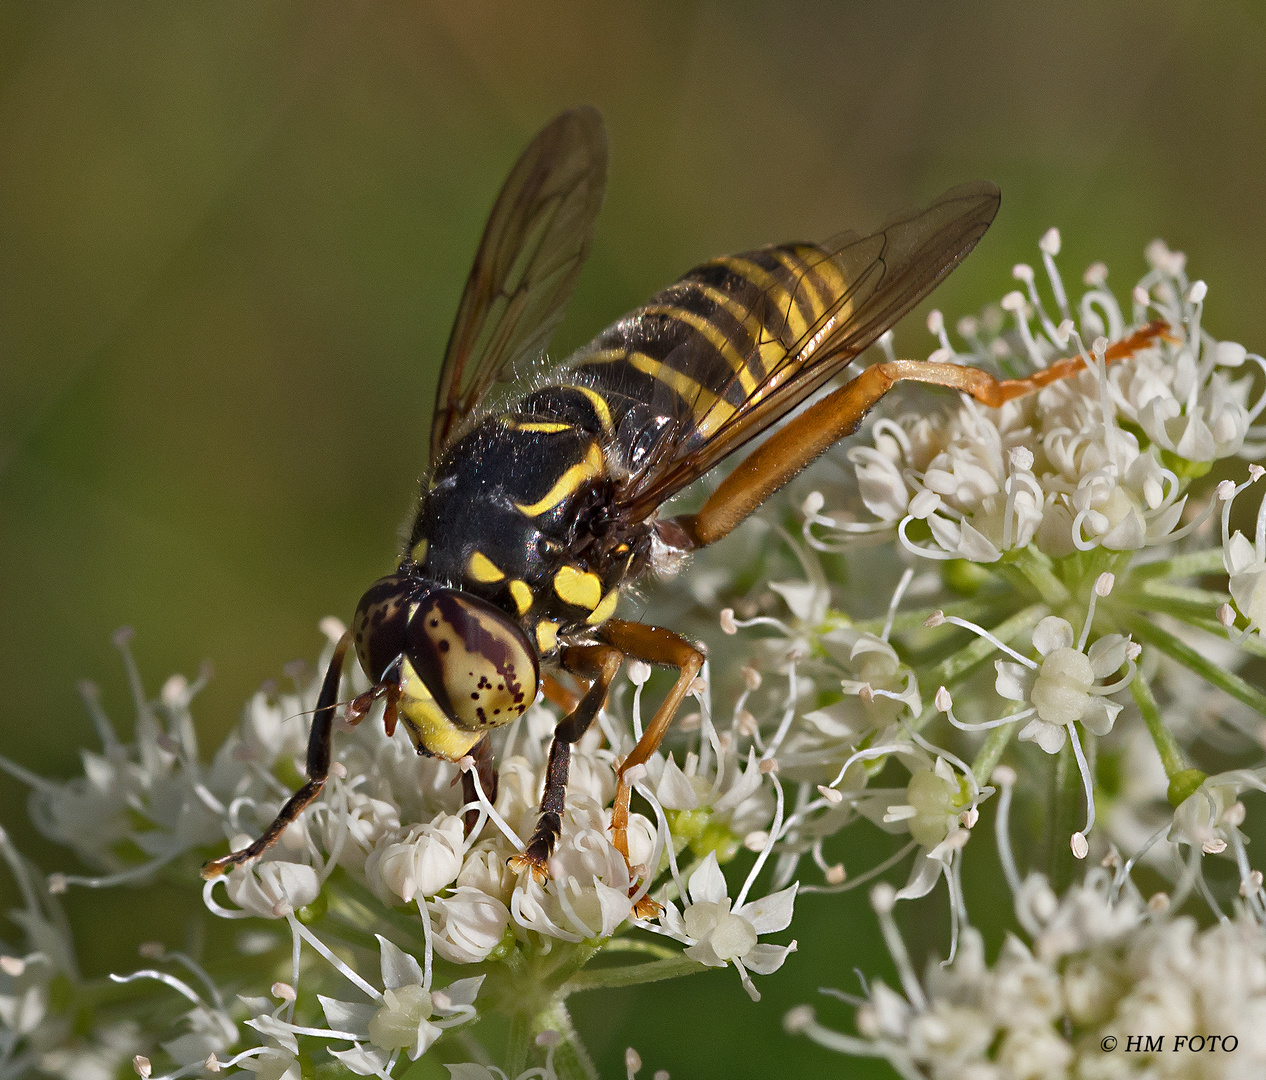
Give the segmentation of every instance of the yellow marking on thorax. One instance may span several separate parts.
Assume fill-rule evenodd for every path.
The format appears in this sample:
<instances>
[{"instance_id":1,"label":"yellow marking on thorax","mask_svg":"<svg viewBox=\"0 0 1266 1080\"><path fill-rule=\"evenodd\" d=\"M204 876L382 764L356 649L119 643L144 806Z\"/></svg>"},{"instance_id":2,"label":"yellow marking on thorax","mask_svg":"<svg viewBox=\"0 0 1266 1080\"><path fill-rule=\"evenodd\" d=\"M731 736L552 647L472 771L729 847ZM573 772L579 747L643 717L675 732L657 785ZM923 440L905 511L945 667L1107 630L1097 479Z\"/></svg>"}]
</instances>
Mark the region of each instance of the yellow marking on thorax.
<instances>
[{"instance_id":1,"label":"yellow marking on thorax","mask_svg":"<svg viewBox=\"0 0 1266 1080\"><path fill-rule=\"evenodd\" d=\"M746 362L746 356L739 352L733 340L719 327L706 318L677 305L654 305L642 309L646 314L664 314L687 324L694 328L714 346L737 376L746 394L750 394L756 388L756 381Z\"/></svg>"},{"instance_id":2,"label":"yellow marking on thorax","mask_svg":"<svg viewBox=\"0 0 1266 1080\"><path fill-rule=\"evenodd\" d=\"M441 709L407 658L403 662L402 694L399 707L415 733L419 744L432 754L451 761L457 761L470 752L485 733L481 730L471 731L458 727Z\"/></svg>"},{"instance_id":3,"label":"yellow marking on thorax","mask_svg":"<svg viewBox=\"0 0 1266 1080\"><path fill-rule=\"evenodd\" d=\"M661 381L678 393L685 400L691 403L695 418L704 418L698 425L699 432L705 437L710 436L713 430L734 415L734 407L704 387L696 380L640 352L628 353L627 359L631 366Z\"/></svg>"},{"instance_id":4,"label":"yellow marking on thorax","mask_svg":"<svg viewBox=\"0 0 1266 1080\"><path fill-rule=\"evenodd\" d=\"M514 504L519 511L530 517L535 517L553 508L575 492L587 481L602 474L604 461L600 447L595 442L590 444L583 460L567 468L543 498L533 504Z\"/></svg>"},{"instance_id":5,"label":"yellow marking on thorax","mask_svg":"<svg viewBox=\"0 0 1266 1080\"><path fill-rule=\"evenodd\" d=\"M553 580L554 589L563 601L574 606L592 609L596 608L602 597L602 580L595 574L570 565L564 565L556 573Z\"/></svg>"},{"instance_id":6,"label":"yellow marking on thorax","mask_svg":"<svg viewBox=\"0 0 1266 1080\"><path fill-rule=\"evenodd\" d=\"M523 580L515 579L510 581L508 588L515 603L519 614L523 615L531 608L534 597L531 589Z\"/></svg>"},{"instance_id":7,"label":"yellow marking on thorax","mask_svg":"<svg viewBox=\"0 0 1266 1080\"><path fill-rule=\"evenodd\" d=\"M591 388L580 385L573 385L568 388L575 390L585 396L592 406L605 433L610 434L615 430L609 407L603 396Z\"/></svg>"},{"instance_id":8,"label":"yellow marking on thorax","mask_svg":"<svg viewBox=\"0 0 1266 1080\"><path fill-rule=\"evenodd\" d=\"M619 587L609 590L585 621L589 625L596 626L606 621L614 613L619 597Z\"/></svg>"},{"instance_id":9,"label":"yellow marking on thorax","mask_svg":"<svg viewBox=\"0 0 1266 1080\"><path fill-rule=\"evenodd\" d=\"M415 563L422 564L425 562L429 544L428 538L423 538L415 544L410 553L410 557Z\"/></svg>"},{"instance_id":10,"label":"yellow marking on thorax","mask_svg":"<svg viewBox=\"0 0 1266 1080\"><path fill-rule=\"evenodd\" d=\"M504 425L511 430L538 433L554 434L573 429L574 425L568 423L544 421L523 421L505 420Z\"/></svg>"},{"instance_id":11,"label":"yellow marking on thorax","mask_svg":"<svg viewBox=\"0 0 1266 1080\"><path fill-rule=\"evenodd\" d=\"M557 635L560 625L559 623L547 620L541 620L536 624L535 631L538 648L542 654L551 652L557 646Z\"/></svg>"},{"instance_id":12,"label":"yellow marking on thorax","mask_svg":"<svg viewBox=\"0 0 1266 1080\"><path fill-rule=\"evenodd\" d=\"M475 551L470 557L467 567L467 576L474 581L482 583L491 583L498 582L504 579L505 575L489 558L479 551Z\"/></svg>"}]
</instances>

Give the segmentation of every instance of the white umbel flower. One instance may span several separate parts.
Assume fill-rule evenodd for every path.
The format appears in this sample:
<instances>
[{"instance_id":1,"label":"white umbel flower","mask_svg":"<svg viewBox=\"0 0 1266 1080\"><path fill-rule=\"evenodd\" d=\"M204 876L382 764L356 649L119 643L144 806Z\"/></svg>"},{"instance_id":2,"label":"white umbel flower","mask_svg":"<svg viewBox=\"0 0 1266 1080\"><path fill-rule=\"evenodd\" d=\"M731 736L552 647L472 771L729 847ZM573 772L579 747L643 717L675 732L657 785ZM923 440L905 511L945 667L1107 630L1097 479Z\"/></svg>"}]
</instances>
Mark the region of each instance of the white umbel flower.
<instances>
[{"instance_id":1,"label":"white umbel flower","mask_svg":"<svg viewBox=\"0 0 1266 1080\"><path fill-rule=\"evenodd\" d=\"M462 818L452 815L441 815L431 822L410 827L403 837L379 844L365 862L365 871L370 884L382 896L392 895L407 904L416 896L434 896L454 882L462 868L465 855L465 833Z\"/></svg>"},{"instance_id":2,"label":"white umbel flower","mask_svg":"<svg viewBox=\"0 0 1266 1080\"><path fill-rule=\"evenodd\" d=\"M686 955L707 966L720 967L733 963L753 1001L761 998L747 973L769 974L779 969L789 954L795 950L797 943L781 946L758 942L758 935L782 931L791 923L797 886L793 886L731 910L731 901L714 852L710 852L689 879L689 900L680 915L672 904L667 905L662 922L667 932L688 944Z\"/></svg>"}]
</instances>

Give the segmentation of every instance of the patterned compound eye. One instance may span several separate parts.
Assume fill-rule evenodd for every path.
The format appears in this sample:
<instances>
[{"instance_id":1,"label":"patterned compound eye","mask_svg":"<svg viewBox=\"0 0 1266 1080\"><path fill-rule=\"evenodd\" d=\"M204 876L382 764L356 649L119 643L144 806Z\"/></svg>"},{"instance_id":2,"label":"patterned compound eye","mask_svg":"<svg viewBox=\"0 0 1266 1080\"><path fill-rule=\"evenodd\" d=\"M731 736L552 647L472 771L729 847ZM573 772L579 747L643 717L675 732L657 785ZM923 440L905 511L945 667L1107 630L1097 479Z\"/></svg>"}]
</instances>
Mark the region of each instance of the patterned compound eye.
<instances>
[{"instance_id":1,"label":"patterned compound eye","mask_svg":"<svg viewBox=\"0 0 1266 1080\"><path fill-rule=\"evenodd\" d=\"M535 700L539 676L538 656L519 626L492 604L456 590L439 589L424 597L409 622L407 655L413 667L450 719L459 726L471 731L503 725L519 717Z\"/></svg>"},{"instance_id":2,"label":"patterned compound eye","mask_svg":"<svg viewBox=\"0 0 1266 1080\"><path fill-rule=\"evenodd\" d=\"M404 574L394 574L379 579L366 591L359 604L353 623L356 648L362 668L375 684L383 679L387 670L407 649L409 620L418 598L426 593L432 585L424 580Z\"/></svg>"}]
</instances>

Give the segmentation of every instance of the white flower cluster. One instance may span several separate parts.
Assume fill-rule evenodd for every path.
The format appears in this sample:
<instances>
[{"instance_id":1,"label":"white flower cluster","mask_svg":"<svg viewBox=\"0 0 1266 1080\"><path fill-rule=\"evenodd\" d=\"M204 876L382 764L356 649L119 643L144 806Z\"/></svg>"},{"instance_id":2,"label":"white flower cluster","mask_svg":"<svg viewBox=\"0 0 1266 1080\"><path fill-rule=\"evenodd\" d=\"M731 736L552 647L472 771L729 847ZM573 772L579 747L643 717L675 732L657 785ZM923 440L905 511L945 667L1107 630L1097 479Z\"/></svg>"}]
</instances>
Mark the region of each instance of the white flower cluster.
<instances>
[{"instance_id":1,"label":"white flower cluster","mask_svg":"<svg viewBox=\"0 0 1266 1080\"><path fill-rule=\"evenodd\" d=\"M589 1076L587 1057L565 1008L569 994L731 966L749 995L797 946L785 937L801 893L847 891L903 865L904 883L872 894L902 981L902 994L875 983L860 1004L857 1037L830 1032L801 1010L791 1025L838 1049L887 1057L904 1077L993 1078L1127 1075L1145 1059L1102 1054L1094 1040L1145 1029L1177 1031L1220 1007L1257 1075L1266 890L1248 855L1248 808L1266 785L1266 695L1249 660L1266 653L1266 503L1249 526L1236 500L1266 472L1200 484L1216 461L1259 453L1265 400L1236 369L1266 362L1202 329L1204 284L1187 280L1183 257L1154 244L1127 317L1096 264L1074 305L1055 266L1058 234L1041 241L1052 317L1028 266L1015 268L1024 289L957 327L968 349L958 352L935 314L936 360L970 363L1044 388L995 410L971 402L873 422L869 443L841 454L845 482L806 492L800 538L755 519L718 552L702 552L672 606L694 599L723 630L667 748L628 773L636 794L625 859L610 835L616 766L641 734L650 667L631 663L589 733L573 747L562 830L545 882L511 868L536 822L556 713L540 702L494 738L499 786L485 793L474 763L420 757L402 732L386 738L376 711L353 728L339 722L327 786L260 861L203 885L207 910L247 926L239 950L274 973L228 1001L194 958L150 947L152 965L119 979L191 1005L157 1036L119 1020L74 1037L49 988L61 975L80 986L50 907L30 904L29 947L0 960L0 1075L108 1076L131 1055L141 1076L167 1080L235 1067L271 1080L298 1080L324 1054L330 1068L388 1078L426 1054L463 1079ZM52 876L49 889L189 879L204 858L258 837L299 783L318 679L296 668L294 692L260 691L210 763L201 762L189 707L202 682L173 678L151 702L121 635L137 715L133 742L120 740L91 688L83 691L103 743L73 781L50 781L0 758L0 767L31 786L34 822L103 875ZM1051 880L1103 860L1060 900L1040 874L1021 881L1007 842L1000 852L1028 943L1013 939L991 965L966 917L963 858L991 798L1005 823L1013 792L1033 805ZM925 896L945 880L951 907L950 962L919 981L896 932L891 905ZM474 1049L476 1013L502 1012L514 1033L502 1073ZM892 834L891 853L876 866L853 866L845 830L855 826ZM1171 884L1145 904L1130 876L1141 863ZM1219 923L1203 932L1178 911L1190 898ZM323 672L343 626L327 619ZM347 698L368 688L356 670L342 688ZM712 676L728 704L714 715Z\"/></svg>"},{"instance_id":2,"label":"white flower cluster","mask_svg":"<svg viewBox=\"0 0 1266 1080\"><path fill-rule=\"evenodd\" d=\"M1114 841L1221 915L1227 901L1207 882L1201 859L1211 855L1236 861L1237 898L1253 918L1262 918L1260 875L1248 861L1238 792L1255 786L1266 744L1266 696L1241 671L1266 617L1266 507L1259 511L1252 541L1232 526L1235 497L1266 473L1254 463L1245 482L1197 486L1217 459L1261 452L1256 421L1266 402L1234 369L1266 362L1233 343L1215 341L1201 326L1206 286L1186 278L1185 260L1158 243L1148 248L1149 272L1133 291L1130 319L1108 290L1103 266L1090 267L1085 297L1072 305L1056 267L1057 233L1040 243L1056 316L1048 316L1031 268L1015 269L1027 292L1009 294L1000 306L958 324L969 351L955 351L938 313L928 323L940 346L929 359L966 362L1045 387L994 410L963 396L955 405L873 422L870 444L844 452L857 483L836 486L832 499L813 489L801 502L803 545L784 537L802 574L735 595L719 617L724 633L753 632L734 729L775 730L781 775L800 784L782 829L774 885L788 882L805 854L823 871L822 891L848 890L914 853L909 877L895 899L920 898L945 877L955 932L965 914L958 855L970 840L993 767L1010 751L1046 787L1044 769L1023 744L1060 759L1059 770L1080 776L1086 823L1062 839L1077 859L1110 852ZM888 861L854 876L825 855L832 838L861 819L909 839ZM1234 755L1245 767L1210 778L1194 766L1211 752ZM1222 551L1208 544L1215 509L1221 509ZM1227 592L1197 586L1194 579L1222 572ZM725 580L709 565L711 592L726 597ZM1107 805L1108 829L1095 834L1097 804ZM881 581L891 590L885 607L876 603Z\"/></svg>"},{"instance_id":3,"label":"white flower cluster","mask_svg":"<svg viewBox=\"0 0 1266 1080\"><path fill-rule=\"evenodd\" d=\"M966 318L958 326L969 348L955 350L938 311L928 321L941 346L932 357L1014 374L1040 372L1081 356L1086 370L994 410L966 400L956 410L879 420L872 428L873 446L853 447L847 454L856 471L862 502L878 521L858 521L852 513L810 513L810 524L822 527L826 540L893 530L906 551L931 559L957 558L988 565L1031 544L1053 558L1095 550L1132 551L1180 539L1192 526L1177 529L1185 508L1184 480L1206 473L1214 461L1260 448L1245 441L1263 437L1254 424L1266 404L1266 393L1252 400L1253 376L1231 377L1249 361L1266 368L1266 362L1237 343L1213 340L1201 325L1206 283L1187 279L1184 258L1158 242L1147 249L1151 268L1135 287L1130 321L1106 286L1106 269L1099 263L1086 273L1087 291L1073 310L1054 260L1061 242L1053 229L1040 245L1060 323L1046 311L1031 266L1014 268L1028 292L1012 292L982 319ZM1150 318L1160 318L1170 330L1133 352L1128 362L1113 363L1113 346L1124 347L1132 327L1140 327Z\"/></svg>"},{"instance_id":4,"label":"white flower cluster","mask_svg":"<svg viewBox=\"0 0 1266 1080\"><path fill-rule=\"evenodd\" d=\"M431 954L452 965L482 964L506 979L543 956L572 958L546 967L577 971L611 939L639 931L665 941L644 943L656 957L679 959L683 974L707 966L733 966L750 996L760 999L750 975L775 972L795 947L759 941L791 924L796 887L757 893L757 877L776 842L783 802L772 754L758 757L759 732L719 734L712 725L706 679L696 685L698 746L682 759L658 753L635 773L635 789L651 813L630 816L628 861L613 845L610 826L616 764L641 731L641 697L650 669L636 664L623 688L628 723L613 706L572 750L566 812L547 882L514 872L509 864L535 826L555 715L539 703L503 736L495 802L479 788L476 801L464 805L460 780L474 762L449 763L418 755L403 736L388 740L372 721L336 733L335 761L324 793L259 861L203 884L207 909L222 918L282 920L290 927L295 958L311 950L370 999L353 1003L320 994L324 1026L295 1019L295 988L308 969L298 961L278 1000L244 996L245 1026L266 1037L261 1045L240 1049L236 1012L168 974L149 969L129 977L159 979L196 1004L186 1034L161 1045L182 1076L209 1060L288 1080L298 1061L298 1038L322 1039L345 1067L361 1075L388 1075L401 1054L417 1059L448 1028L472 1018L483 975L432 991ZM111 872L102 877L60 876L51 882L54 892L77 884L95 887L150 878L186 853L211 854L218 839L242 846L272 820L298 777L307 739L300 717L314 706L318 686L309 669L295 669L296 693L258 693L209 767L199 762L188 706L201 684L169 679L157 703L148 700L122 634L118 640L134 685L137 742L122 743L90 690L84 693L102 734L103 754L85 756L85 776L61 783L36 776L10 761L0 765L32 785L34 819L53 839L72 841L80 857ZM362 936L376 934L381 952L381 991L340 958L318 932L331 909ZM756 837L764 851L734 899L719 868ZM391 940L408 925L422 963ZM322 670L343 627L328 619ZM645 922L634 909L650 893L660 914ZM559 994L566 975L540 988L545 997ZM363 678L351 677L351 694L364 690Z\"/></svg>"},{"instance_id":5,"label":"white flower cluster","mask_svg":"<svg viewBox=\"0 0 1266 1080\"><path fill-rule=\"evenodd\" d=\"M892 917L893 889L882 885L873 890L871 899L901 978L901 993L876 980L862 998L834 995L857 1005L855 1037L823 1026L810 1006L794 1008L785 1018L786 1029L846 1054L885 1057L902 1077L936 1080L1009 1080L1018 1076L1055 1080L1078 1077L1211 1077L1246 1080L1266 1071L1266 937L1259 922L1245 913L1201 931L1192 917L1170 917L1174 906L1163 892L1144 902L1129 877L1128 867L1092 869L1083 882L1057 897L1041 873L1019 879L1007 836L1006 806L1000 809L999 839L1014 894L1016 916L1029 940L1009 934L993 964L988 962L980 932L967 926L952 963L931 962L919 980ZM1014 776L1004 769L1000 778L1008 804Z\"/></svg>"}]
</instances>

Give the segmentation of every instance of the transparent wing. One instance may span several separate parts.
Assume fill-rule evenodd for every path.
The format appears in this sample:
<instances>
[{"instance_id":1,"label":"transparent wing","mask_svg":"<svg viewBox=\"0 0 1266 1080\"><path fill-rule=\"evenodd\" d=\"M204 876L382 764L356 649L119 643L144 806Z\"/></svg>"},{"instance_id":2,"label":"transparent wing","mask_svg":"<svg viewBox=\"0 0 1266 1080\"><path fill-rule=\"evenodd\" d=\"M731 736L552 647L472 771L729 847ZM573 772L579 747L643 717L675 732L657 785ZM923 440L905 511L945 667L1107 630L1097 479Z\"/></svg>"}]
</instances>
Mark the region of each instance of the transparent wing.
<instances>
[{"instance_id":1,"label":"transparent wing","mask_svg":"<svg viewBox=\"0 0 1266 1080\"><path fill-rule=\"evenodd\" d=\"M711 406L679 398L678 417L618 497L622 512L637 521L649 516L656 507L787 414L841 370L919 302L970 252L992 222L1000 203L1000 190L991 182L981 181L949 191L924 210L897 218L876 233L861 238L850 232L817 246L794 282L759 293L747 308L747 320L761 328L742 370L761 374L737 407L732 404L738 371L727 387L710 387ZM803 289L821 291L825 280L836 283L821 315L785 348L773 344L787 341L787 329ZM689 370L690 357L673 356L671 362L678 370Z\"/></svg>"},{"instance_id":2,"label":"transparent wing","mask_svg":"<svg viewBox=\"0 0 1266 1080\"><path fill-rule=\"evenodd\" d=\"M537 134L511 171L490 214L459 308L442 366L433 417L430 452L432 462L455 440L466 418L494 384L511 380L519 361L542 353L562 316L589 248L605 185L607 162L606 131L599 112L590 106L563 112Z\"/></svg>"}]
</instances>

